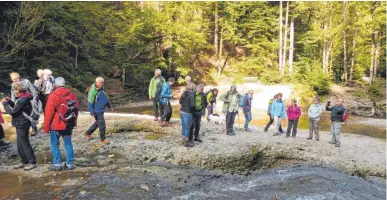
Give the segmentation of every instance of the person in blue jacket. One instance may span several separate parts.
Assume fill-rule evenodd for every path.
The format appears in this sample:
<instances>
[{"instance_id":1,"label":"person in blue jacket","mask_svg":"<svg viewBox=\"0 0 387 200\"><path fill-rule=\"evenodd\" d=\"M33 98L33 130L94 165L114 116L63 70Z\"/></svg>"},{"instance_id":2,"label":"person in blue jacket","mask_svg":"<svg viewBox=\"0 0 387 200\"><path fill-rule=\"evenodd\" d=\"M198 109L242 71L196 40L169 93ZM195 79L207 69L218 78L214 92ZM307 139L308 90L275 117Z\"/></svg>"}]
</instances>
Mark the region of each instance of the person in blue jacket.
<instances>
[{"instance_id":1,"label":"person in blue jacket","mask_svg":"<svg viewBox=\"0 0 387 200\"><path fill-rule=\"evenodd\" d=\"M170 122L169 124L172 114L172 108L170 103L170 99L174 98L173 97L172 91L172 87L175 81L176 80L172 77L170 77L167 82L163 84L161 91L160 99L161 117L160 125L163 127L166 126L171 126Z\"/></svg>"},{"instance_id":2,"label":"person in blue jacket","mask_svg":"<svg viewBox=\"0 0 387 200\"><path fill-rule=\"evenodd\" d=\"M272 102L271 109L271 117L274 121L275 127L275 132L273 136L277 136L281 134L280 133L279 128L280 128L282 119L284 119L286 116L285 106L282 100L282 93L278 93L277 96L277 98Z\"/></svg>"},{"instance_id":3,"label":"person in blue jacket","mask_svg":"<svg viewBox=\"0 0 387 200\"><path fill-rule=\"evenodd\" d=\"M91 126L86 132L86 135L89 140L93 140L92 133L98 128L99 128L100 138L102 144L109 144L109 142L106 138L105 134L106 126L104 116L105 108L108 107L111 111L112 109L111 103L110 103L103 87L104 85L104 80L102 77L98 77L93 85L92 84L88 93L88 109L90 113L95 119L95 121Z\"/></svg>"}]
</instances>

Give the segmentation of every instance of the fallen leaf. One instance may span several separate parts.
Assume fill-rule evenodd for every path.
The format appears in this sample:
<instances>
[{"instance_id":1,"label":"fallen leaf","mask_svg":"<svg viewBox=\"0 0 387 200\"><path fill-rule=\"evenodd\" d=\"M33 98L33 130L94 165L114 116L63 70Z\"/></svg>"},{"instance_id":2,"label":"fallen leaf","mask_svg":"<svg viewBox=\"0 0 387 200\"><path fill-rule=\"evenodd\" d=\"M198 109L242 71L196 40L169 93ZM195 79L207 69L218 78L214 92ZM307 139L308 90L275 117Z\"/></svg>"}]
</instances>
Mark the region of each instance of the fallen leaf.
<instances>
[{"instance_id":1,"label":"fallen leaf","mask_svg":"<svg viewBox=\"0 0 387 200\"><path fill-rule=\"evenodd\" d=\"M141 184L141 188L144 190L148 191L149 189L149 187L147 185L143 184Z\"/></svg>"}]
</instances>

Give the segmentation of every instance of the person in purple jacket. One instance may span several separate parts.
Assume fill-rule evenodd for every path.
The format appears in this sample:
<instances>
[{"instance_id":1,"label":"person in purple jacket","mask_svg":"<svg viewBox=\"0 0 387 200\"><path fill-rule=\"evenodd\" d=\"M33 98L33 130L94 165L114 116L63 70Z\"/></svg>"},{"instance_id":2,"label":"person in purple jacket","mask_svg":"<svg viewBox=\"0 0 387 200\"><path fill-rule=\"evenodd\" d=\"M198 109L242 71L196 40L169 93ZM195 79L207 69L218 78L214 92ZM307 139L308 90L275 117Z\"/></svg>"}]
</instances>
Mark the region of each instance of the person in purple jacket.
<instances>
[{"instance_id":1,"label":"person in purple jacket","mask_svg":"<svg viewBox=\"0 0 387 200\"><path fill-rule=\"evenodd\" d=\"M288 108L287 110L288 122L288 126L286 134L286 137L289 137L292 130L292 137L295 138L297 133L297 129L299 117L301 116L301 110L299 106L297 104L297 100L295 99L293 99L291 104Z\"/></svg>"}]
</instances>

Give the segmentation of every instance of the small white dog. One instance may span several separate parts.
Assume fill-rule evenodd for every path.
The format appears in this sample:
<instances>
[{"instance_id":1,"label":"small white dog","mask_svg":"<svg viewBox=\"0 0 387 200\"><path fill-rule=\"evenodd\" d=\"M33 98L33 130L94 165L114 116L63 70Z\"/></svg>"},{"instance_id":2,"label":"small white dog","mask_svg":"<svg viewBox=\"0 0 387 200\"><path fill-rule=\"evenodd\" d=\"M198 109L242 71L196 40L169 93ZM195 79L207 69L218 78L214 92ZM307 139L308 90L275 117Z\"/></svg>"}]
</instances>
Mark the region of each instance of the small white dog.
<instances>
[{"instance_id":1,"label":"small white dog","mask_svg":"<svg viewBox=\"0 0 387 200\"><path fill-rule=\"evenodd\" d=\"M209 122L214 124L223 125L225 124L225 121L226 119L224 115L212 114L208 116L208 118Z\"/></svg>"}]
</instances>

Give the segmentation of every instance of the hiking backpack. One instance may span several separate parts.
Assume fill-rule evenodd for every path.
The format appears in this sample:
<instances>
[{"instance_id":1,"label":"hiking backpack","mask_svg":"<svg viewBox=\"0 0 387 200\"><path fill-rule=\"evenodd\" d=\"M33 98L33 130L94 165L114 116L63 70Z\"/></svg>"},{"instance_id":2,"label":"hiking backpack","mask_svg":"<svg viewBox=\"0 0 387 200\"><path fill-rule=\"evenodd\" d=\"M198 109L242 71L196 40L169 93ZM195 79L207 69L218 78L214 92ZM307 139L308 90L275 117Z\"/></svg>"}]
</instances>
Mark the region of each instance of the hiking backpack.
<instances>
[{"instance_id":1,"label":"hiking backpack","mask_svg":"<svg viewBox=\"0 0 387 200\"><path fill-rule=\"evenodd\" d=\"M239 107L244 108L245 106L245 101L248 95L246 92L245 96L244 94L239 104Z\"/></svg>"},{"instance_id":2,"label":"hiking backpack","mask_svg":"<svg viewBox=\"0 0 387 200\"><path fill-rule=\"evenodd\" d=\"M35 123L39 120L41 112L42 113L43 113L43 109L41 101L36 97L34 97L30 102L32 109L30 115L28 115L24 112L22 113L27 119L33 123Z\"/></svg>"},{"instance_id":3,"label":"hiking backpack","mask_svg":"<svg viewBox=\"0 0 387 200\"><path fill-rule=\"evenodd\" d=\"M155 97L158 101L160 99L163 83L163 82L161 79L157 84L155 96Z\"/></svg>"},{"instance_id":4,"label":"hiking backpack","mask_svg":"<svg viewBox=\"0 0 387 200\"><path fill-rule=\"evenodd\" d=\"M66 127L71 129L75 127L76 125L76 121L78 113L78 103L76 97L74 98L72 98L76 95L72 92L70 91L65 94L66 95L61 96L57 95L60 97L60 102L59 106L56 107L56 109L60 117L60 119L66 123Z\"/></svg>"},{"instance_id":5,"label":"hiking backpack","mask_svg":"<svg viewBox=\"0 0 387 200\"><path fill-rule=\"evenodd\" d=\"M343 123L344 122L348 119L349 115L346 109L345 108L342 118Z\"/></svg>"}]
</instances>

